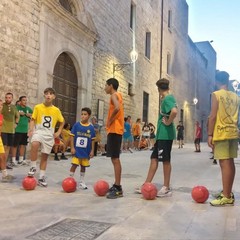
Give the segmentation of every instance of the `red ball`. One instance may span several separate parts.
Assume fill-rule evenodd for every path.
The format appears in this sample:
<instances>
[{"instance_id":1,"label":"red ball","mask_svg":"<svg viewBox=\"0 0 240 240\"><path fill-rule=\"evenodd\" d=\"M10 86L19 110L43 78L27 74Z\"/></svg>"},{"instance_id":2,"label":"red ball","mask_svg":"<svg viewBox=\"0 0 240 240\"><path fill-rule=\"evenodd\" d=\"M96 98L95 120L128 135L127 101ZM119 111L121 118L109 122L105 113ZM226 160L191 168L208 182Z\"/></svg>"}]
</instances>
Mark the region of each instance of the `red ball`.
<instances>
[{"instance_id":1,"label":"red ball","mask_svg":"<svg viewBox=\"0 0 240 240\"><path fill-rule=\"evenodd\" d=\"M151 183L144 183L142 187L141 188L141 192L143 196L146 200L151 200L155 199L157 195L157 191L158 191L155 185Z\"/></svg>"},{"instance_id":2,"label":"red ball","mask_svg":"<svg viewBox=\"0 0 240 240\"><path fill-rule=\"evenodd\" d=\"M95 193L99 196L105 196L109 189L109 185L106 181L102 180L98 180L94 185L94 189Z\"/></svg>"},{"instance_id":3,"label":"red ball","mask_svg":"<svg viewBox=\"0 0 240 240\"><path fill-rule=\"evenodd\" d=\"M37 179L36 181L35 177L31 177L27 176L22 180L22 185L25 190L34 190L37 184Z\"/></svg>"},{"instance_id":4,"label":"red ball","mask_svg":"<svg viewBox=\"0 0 240 240\"><path fill-rule=\"evenodd\" d=\"M191 194L194 201L196 201L198 203L203 203L207 200L209 196L209 192L207 188L204 186L197 186L193 187Z\"/></svg>"},{"instance_id":5,"label":"red ball","mask_svg":"<svg viewBox=\"0 0 240 240\"><path fill-rule=\"evenodd\" d=\"M62 187L64 191L68 193L75 192L77 187L77 183L73 177L68 177L64 179L62 183Z\"/></svg>"}]
</instances>

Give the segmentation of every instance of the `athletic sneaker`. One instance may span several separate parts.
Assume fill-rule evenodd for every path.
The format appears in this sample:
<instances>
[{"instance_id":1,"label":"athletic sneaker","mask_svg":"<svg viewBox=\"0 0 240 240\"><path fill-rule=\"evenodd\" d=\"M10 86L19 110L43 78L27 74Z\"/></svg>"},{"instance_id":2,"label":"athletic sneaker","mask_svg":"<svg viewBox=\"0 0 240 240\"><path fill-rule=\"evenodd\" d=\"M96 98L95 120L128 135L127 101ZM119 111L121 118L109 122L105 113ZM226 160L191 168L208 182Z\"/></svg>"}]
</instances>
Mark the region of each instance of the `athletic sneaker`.
<instances>
[{"instance_id":1,"label":"athletic sneaker","mask_svg":"<svg viewBox=\"0 0 240 240\"><path fill-rule=\"evenodd\" d=\"M141 194L141 187L137 187L136 189L135 187L135 193Z\"/></svg>"},{"instance_id":2,"label":"athletic sneaker","mask_svg":"<svg viewBox=\"0 0 240 240\"><path fill-rule=\"evenodd\" d=\"M81 181L79 183L79 188L84 190L88 189L87 184L86 186L85 182Z\"/></svg>"},{"instance_id":3,"label":"athletic sneaker","mask_svg":"<svg viewBox=\"0 0 240 240\"><path fill-rule=\"evenodd\" d=\"M219 198L222 194L223 196L223 191L219 192L211 195L215 198ZM235 197L233 192L230 193L232 194L230 194L232 199L236 200L235 199Z\"/></svg>"},{"instance_id":4,"label":"athletic sneaker","mask_svg":"<svg viewBox=\"0 0 240 240\"><path fill-rule=\"evenodd\" d=\"M46 178L43 176L42 178L38 179L38 185L42 187L47 187L48 183L47 185Z\"/></svg>"},{"instance_id":5,"label":"athletic sneaker","mask_svg":"<svg viewBox=\"0 0 240 240\"><path fill-rule=\"evenodd\" d=\"M109 199L115 199L121 197L123 197L123 193L122 188L118 189L113 185L109 190L106 197Z\"/></svg>"},{"instance_id":6,"label":"athletic sneaker","mask_svg":"<svg viewBox=\"0 0 240 240\"><path fill-rule=\"evenodd\" d=\"M36 168L35 167L31 167L28 173L28 176L34 176L34 175L36 172Z\"/></svg>"},{"instance_id":7,"label":"athletic sneaker","mask_svg":"<svg viewBox=\"0 0 240 240\"><path fill-rule=\"evenodd\" d=\"M20 162L18 162L19 167L20 166L25 166L30 164L25 160L24 160Z\"/></svg>"},{"instance_id":8,"label":"athletic sneaker","mask_svg":"<svg viewBox=\"0 0 240 240\"><path fill-rule=\"evenodd\" d=\"M232 197L228 198L226 198L222 193L218 198L211 201L210 204L213 206L233 206L234 204L234 199Z\"/></svg>"},{"instance_id":9,"label":"athletic sneaker","mask_svg":"<svg viewBox=\"0 0 240 240\"><path fill-rule=\"evenodd\" d=\"M60 158L62 160L68 160L68 159L63 153Z\"/></svg>"},{"instance_id":10,"label":"athletic sneaker","mask_svg":"<svg viewBox=\"0 0 240 240\"><path fill-rule=\"evenodd\" d=\"M129 153L133 153L133 150L131 148L127 149L131 152Z\"/></svg>"},{"instance_id":11,"label":"athletic sneaker","mask_svg":"<svg viewBox=\"0 0 240 240\"><path fill-rule=\"evenodd\" d=\"M158 191L157 196L158 197L168 197L172 196L172 192L170 188L168 188L165 186L164 186Z\"/></svg>"},{"instance_id":12,"label":"athletic sneaker","mask_svg":"<svg viewBox=\"0 0 240 240\"><path fill-rule=\"evenodd\" d=\"M8 176L2 177L2 182L11 182L15 179L17 178L11 175L6 175Z\"/></svg>"},{"instance_id":13,"label":"athletic sneaker","mask_svg":"<svg viewBox=\"0 0 240 240\"><path fill-rule=\"evenodd\" d=\"M11 164L12 167L17 167L18 165L19 164L15 161L12 161Z\"/></svg>"}]
</instances>

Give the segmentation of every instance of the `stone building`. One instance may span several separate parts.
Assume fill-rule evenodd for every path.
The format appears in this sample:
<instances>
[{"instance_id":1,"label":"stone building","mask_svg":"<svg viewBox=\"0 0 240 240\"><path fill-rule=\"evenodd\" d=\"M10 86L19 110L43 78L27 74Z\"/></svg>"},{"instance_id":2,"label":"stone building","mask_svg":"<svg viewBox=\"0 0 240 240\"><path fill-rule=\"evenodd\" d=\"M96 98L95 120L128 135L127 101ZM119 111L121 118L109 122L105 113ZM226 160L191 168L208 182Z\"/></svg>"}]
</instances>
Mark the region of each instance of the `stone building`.
<instances>
[{"instance_id":1,"label":"stone building","mask_svg":"<svg viewBox=\"0 0 240 240\"><path fill-rule=\"evenodd\" d=\"M146 121L156 124L159 110L159 98L155 83L160 77L167 77L171 83L171 89L177 99L179 108L178 120L184 120L187 141L192 141L194 128L194 121L198 120L205 126L210 104L210 94L213 89L216 66L216 53L209 42L194 44L188 35L188 6L185 0L146 0L142 1L132 0L103 0L99 1L67 0L1 0L0 5L0 51L0 76L1 98L8 90L14 93L15 100L22 95L27 95L31 106L41 102L44 88L52 85L57 91L57 98L55 103L62 111L67 121L73 124L80 116L80 109L85 106L92 107L93 115L97 115L103 125L106 118L109 98L104 92L105 81L114 75L120 82L119 91L123 93L125 114L132 116L133 122L139 117ZM132 50L137 51L138 57L136 62L132 63L129 55ZM198 104L192 107L192 100L195 96L198 100Z\"/></svg>"}]
</instances>

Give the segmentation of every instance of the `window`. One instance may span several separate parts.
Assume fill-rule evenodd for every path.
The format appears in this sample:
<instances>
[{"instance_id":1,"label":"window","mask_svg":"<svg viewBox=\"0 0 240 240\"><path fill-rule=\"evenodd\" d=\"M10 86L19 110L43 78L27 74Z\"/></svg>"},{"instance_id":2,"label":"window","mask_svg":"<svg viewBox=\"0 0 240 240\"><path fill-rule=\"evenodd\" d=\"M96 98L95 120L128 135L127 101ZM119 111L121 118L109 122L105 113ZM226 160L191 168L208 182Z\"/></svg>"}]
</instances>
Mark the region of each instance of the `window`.
<instances>
[{"instance_id":1,"label":"window","mask_svg":"<svg viewBox=\"0 0 240 240\"><path fill-rule=\"evenodd\" d=\"M149 100L149 94L145 92L143 92L143 106L142 119L144 122L148 122L148 116Z\"/></svg>"},{"instance_id":2,"label":"window","mask_svg":"<svg viewBox=\"0 0 240 240\"><path fill-rule=\"evenodd\" d=\"M170 73L170 69L171 59L171 55L169 52L167 55L167 73L169 76Z\"/></svg>"},{"instance_id":3,"label":"window","mask_svg":"<svg viewBox=\"0 0 240 240\"><path fill-rule=\"evenodd\" d=\"M68 0L59 0L59 2L64 9L65 9L72 14L72 10L70 4Z\"/></svg>"},{"instance_id":4,"label":"window","mask_svg":"<svg viewBox=\"0 0 240 240\"><path fill-rule=\"evenodd\" d=\"M149 59L150 59L151 47L151 32L146 32L146 36L145 47L145 56Z\"/></svg>"},{"instance_id":5,"label":"window","mask_svg":"<svg viewBox=\"0 0 240 240\"><path fill-rule=\"evenodd\" d=\"M130 83L128 83L128 95L130 96L134 96L133 87L134 86Z\"/></svg>"},{"instance_id":6,"label":"window","mask_svg":"<svg viewBox=\"0 0 240 240\"><path fill-rule=\"evenodd\" d=\"M135 30L136 16L136 6L132 3L131 2L130 17L130 27L134 32Z\"/></svg>"},{"instance_id":7,"label":"window","mask_svg":"<svg viewBox=\"0 0 240 240\"><path fill-rule=\"evenodd\" d=\"M170 9L168 12L168 29L171 30L172 28L172 12Z\"/></svg>"}]
</instances>

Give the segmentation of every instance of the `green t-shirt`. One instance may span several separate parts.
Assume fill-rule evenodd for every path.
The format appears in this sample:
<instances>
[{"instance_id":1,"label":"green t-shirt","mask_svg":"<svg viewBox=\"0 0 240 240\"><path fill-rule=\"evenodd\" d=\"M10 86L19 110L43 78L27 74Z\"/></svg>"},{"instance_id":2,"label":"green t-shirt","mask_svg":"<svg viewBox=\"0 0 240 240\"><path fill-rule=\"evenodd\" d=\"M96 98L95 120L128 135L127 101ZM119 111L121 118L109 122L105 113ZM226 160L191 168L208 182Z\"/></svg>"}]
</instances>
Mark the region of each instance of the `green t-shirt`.
<instances>
[{"instance_id":1,"label":"green t-shirt","mask_svg":"<svg viewBox=\"0 0 240 240\"><path fill-rule=\"evenodd\" d=\"M172 109L177 107L176 101L173 95L170 94L170 95L165 96L161 103L161 110L158 121L157 128L156 140L172 140L176 138L176 132L174 123L172 123L168 126L162 123L162 119L164 116L167 117L169 116Z\"/></svg>"},{"instance_id":2,"label":"green t-shirt","mask_svg":"<svg viewBox=\"0 0 240 240\"><path fill-rule=\"evenodd\" d=\"M20 106L16 106L20 116L19 122L15 130L15 132L20 133L27 133L28 131L28 126L30 118L25 115L21 115L20 112L24 112L25 114L29 113L32 114L32 112L33 112L31 108L27 106L25 107Z\"/></svg>"}]
</instances>

